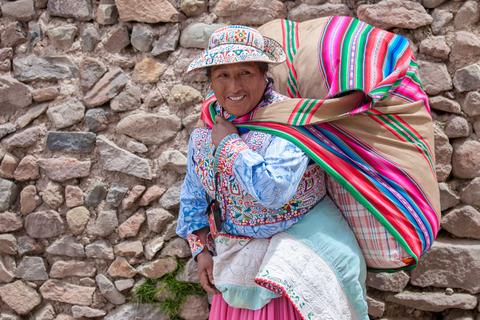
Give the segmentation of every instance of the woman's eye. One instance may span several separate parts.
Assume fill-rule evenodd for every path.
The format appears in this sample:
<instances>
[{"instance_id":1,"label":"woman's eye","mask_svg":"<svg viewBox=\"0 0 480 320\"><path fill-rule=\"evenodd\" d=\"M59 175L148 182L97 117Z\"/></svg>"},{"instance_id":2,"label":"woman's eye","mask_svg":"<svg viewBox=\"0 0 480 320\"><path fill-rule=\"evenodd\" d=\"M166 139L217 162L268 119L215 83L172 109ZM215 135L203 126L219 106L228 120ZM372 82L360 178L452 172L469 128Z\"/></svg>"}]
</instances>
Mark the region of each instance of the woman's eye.
<instances>
[{"instance_id":1,"label":"woman's eye","mask_svg":"<svg viewBox=\"0 0 480 320\"><path fill-rule=\"evenodd\" d=\"M227 77L227 75L223 73L221 73L217 75L218 80L219 79L222 79Z\"/></svg>"}]
</instances>

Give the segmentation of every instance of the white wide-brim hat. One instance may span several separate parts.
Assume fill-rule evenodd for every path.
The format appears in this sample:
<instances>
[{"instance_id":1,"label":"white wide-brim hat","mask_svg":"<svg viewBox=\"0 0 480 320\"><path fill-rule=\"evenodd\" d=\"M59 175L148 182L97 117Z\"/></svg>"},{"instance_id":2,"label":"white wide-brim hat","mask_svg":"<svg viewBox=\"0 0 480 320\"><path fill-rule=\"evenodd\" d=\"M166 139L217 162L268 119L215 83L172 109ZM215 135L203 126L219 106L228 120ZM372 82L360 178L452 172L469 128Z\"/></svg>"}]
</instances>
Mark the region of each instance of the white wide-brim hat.
<instances>
[{"instance_id":1,"label":"white wide-brim hat","mask_svg":"<svg viewBox=\"0 0 480 320\"><path fill-rule=\"evenodd\" d=\"M286 55L281 45L276 41L270 38L264 36L257 30L246 26L238 25L232 25L217 29L211 36L207 48L197 57L190 63L187 72L217 65L245 62L262 62L276 64L286 61Z\"/></svg>"}]
</instances>

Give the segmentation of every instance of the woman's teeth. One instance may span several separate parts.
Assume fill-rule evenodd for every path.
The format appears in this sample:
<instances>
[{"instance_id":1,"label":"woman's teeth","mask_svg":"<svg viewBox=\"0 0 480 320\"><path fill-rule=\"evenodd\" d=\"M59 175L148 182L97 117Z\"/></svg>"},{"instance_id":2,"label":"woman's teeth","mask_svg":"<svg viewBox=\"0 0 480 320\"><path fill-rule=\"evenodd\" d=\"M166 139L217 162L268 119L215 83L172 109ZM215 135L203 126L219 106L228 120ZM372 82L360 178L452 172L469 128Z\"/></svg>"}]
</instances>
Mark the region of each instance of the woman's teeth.
<instances>
[{"instance_id":1,"label":"woman's teeth","mask_svg":"<svg viewBox=\"0 0 480 320\"><path fill-rule=\"evenodd\" d=\"M241 100L246 96L244 95L236 97L231 96L227 98L231 100L234 101L239 101Z\"/></svg>"}]
</instances>

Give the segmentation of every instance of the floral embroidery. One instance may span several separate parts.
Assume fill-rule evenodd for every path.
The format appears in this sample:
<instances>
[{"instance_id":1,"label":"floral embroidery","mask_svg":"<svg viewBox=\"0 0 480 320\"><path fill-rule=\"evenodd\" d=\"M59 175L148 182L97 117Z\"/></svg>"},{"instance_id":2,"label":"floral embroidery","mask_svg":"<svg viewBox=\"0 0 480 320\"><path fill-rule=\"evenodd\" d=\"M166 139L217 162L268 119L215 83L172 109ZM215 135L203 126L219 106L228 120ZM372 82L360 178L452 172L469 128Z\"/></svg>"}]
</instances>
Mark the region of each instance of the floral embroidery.
<instances>
[{"instance_id":1,"label":"floral embroidery","mask_svg":"<svg viewBox=\"0 0 480 320\"><path fill-rule=\"evenodd\" d=\"M264 143L263 142L268 139L268 135L269 134L258 131L250 131L244 136L245 141L248 141L249 148L253 151L257 152L258 153L264 153L266 148L267 146L269 146Z\"/></svg>"},{"instance_id":2,"label":"floral embroidery","mask_svg":"<svg viewBox=\"0 0 480 320\"><path fill-rule=\"evenodd\" d=\"M205 246L197 235L193 233L192 233L187 236L187 240L190 246L191 251L192 253L192 257L194 258L200 253L204 250Z\"/></svg>"},{"instance_id":3,"label":"floral embroidery","mask_svg":"<svg viewBox=\"0 0 480 320\"><path fill-rule=\"evenodd\" d=\"M206 243L203 243L197 235L193 233L192 233L187 236L187 240L190 246L191 251L192 253L192 257L194 258L200 253L204 250L205 246L211 253L215 252L215 245L214 240L211 234L209 232L207 235Z\"/></svg>"},{"instance_id":4,"label":"floral embroidery","mask_svg":"<svg viewBox=\"0 0 480 320\"><path fill-rule=\"evenodd\" d=\"M304 214L310 210L316 203L322 199L326 192L324 184L324 171L316 165L312 165L307 169L293 198L280 209L272 209L266 208L258 204L255 199L248 194L244 192L236 196L231 192L237 185L234 179L222 178L222 188L231 195L226 203L226 210L234 224L245 226L253 226L271 224L295 218Z\"/></svg>"},{"instance_id":5,"label":"floral embroidery","mask_svg":"<svg viewBox=\"0 0 480 320\"><path fill-rule=\"evenodd\" d=\"M195 164L194 168L196 173L199 177L206 191L211 198L214 198L215 194L215 178L214 171L215 167L214 148L213 144L211 142L211 138L210 131L205 128L196 128L192 133L192 141L194 145L194 153L193 157Z\"/></svg>"},{"instance_id":6,"label":"floral embroidery","mask_svg":"<svg viewBox=\"0 0 480 320\"><path fill-rule=\"evenodd\" d=\"M226 212L233 224L244 226L255 226L275 223L295 218L309 211L325 194L324 171L316 165L312 165L307 169L294 197L280 209L269 209L262 206L250 195L243 190L235 179L231 171L235 158L239 151L249 148L260 149L271 142L272 136L265 134L246 134L244 140L240 138L229 139L221 152L225 155L220 156L218 189L224 217ZM195 168L196 172L209 195L213 198L215 196L214 185L215 160L211 143L209 130L201 128L194 131L192 137L195 147L194 160L196 164Z\"/></svg>"},{"instance_id":7,"label":"floral embroidery","mask_svg":"<svg viewBox=\"0 0 480 320\"><path fill-rule=\"evenodd\" d=\"M265 37L257 30L244 26L234 25L221 28L215 31L210 38L207 49L189 65L187 72L192 70L214 65L234 63L250 61L261 61L269 63L280 63L286 60L286 55L281 45L271 38Z\"/></svg>"},{"instance_id":8,"label":"floral embroidery","mask_svg":"<svg viewBox=\"0 0 480 320\"><path fill-rule=\"evenodd\" d=\"M221 208L224 221L224 232L235 234L237 227L247 227L265 225L274 226L278 223L295 219L309 211L325 194L324 172L318 165L312 165L307 168L293 198L280 209L270 209L263 206L253 197L242 188L232 172L235 161L240 152L248 148L263 156L274 137L269 134L257 131L248 131L240 136L233 134L225 138L218 147L215 154L213 145L211 141L211 130L204 128L197 128L192 134L192 141L194 146L193 157L195 165L195 171L206 191L211 198L215 197L215 184L218 190L218 198ZM272 90L272 81L270 80L264 93L264 97L254 111L287 98ZM215 108L218 114L222 114L223 109L217 104ZM218 181L215 182L215 173L218 168ZM228 119L235 122L236 118Z\"/></svg>"},{"instance_id":9,"label":"floral embroidery","mask_svg":"<svg viewBox=\"0 0 480 320\"><path fill-rule=\"evenodd\" d=\"M218 164L217 168L218 172L223 173L230 176L232 175L232 168L235 161L238 155L244 150L248 149L248 147L239 136L226 140L222 147L218 152L219 157L217 158Z\"/></svg>"}]
</instances>

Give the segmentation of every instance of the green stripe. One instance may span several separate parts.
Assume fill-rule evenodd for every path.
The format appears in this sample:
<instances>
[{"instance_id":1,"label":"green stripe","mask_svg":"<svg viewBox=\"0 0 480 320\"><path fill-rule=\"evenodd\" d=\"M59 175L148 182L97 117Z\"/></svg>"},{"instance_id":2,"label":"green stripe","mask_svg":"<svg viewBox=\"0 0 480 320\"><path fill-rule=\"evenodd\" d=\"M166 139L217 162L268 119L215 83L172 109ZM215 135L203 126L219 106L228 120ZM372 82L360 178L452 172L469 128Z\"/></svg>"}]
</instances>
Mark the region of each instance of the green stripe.
<instances>
[{"instance_id":1,"label":"green stripe","mask_svg":"<svg viewBox=\"0 0 480 320\"><path fill-rule=\"evenodd\" d=\"M297 92L291 82L291 78L289 77L287 77L287 84L288 86L292 92L292 93L296 93Z\"/></svg>"},{"instance_id":2,"label":"green stripe","mask_svg":"<svg viewBox=\"0 0 480 320\"><path fill-rule=\"evenodd\" d=\"M287 20L286 24L287 28L287 48L290 59L289 60L292 64L293 62L293 58L296 53L295 43L294 32L294 23L290 21ZM298 96L298 86L296 82L296 80L291 69L289 67L289 75L287 78L287 82L293 94L294 92L295 96ZM292 26L289 26L291 22Z\"/></svg>"},{"instance_id":3,"label":"green stripe","mask_svg":"<svg viewBox=\"0 0 480 320\"><path fill-rule=\"evenodd\" d=\"M423 141L408 128L403 124L397 120L391 115L385 115L393 122L392 125L395 124L399 127L403 129L403 131L407 133L407 136L411 142L420 147L424 152L429 160L430 163L433 167L433 160L430 153L428 148ZM415 140L416 142L412 141Z\"/></svg>"},{"instance_id":4,"label":"green stripe","mask_svg":"<svg viewBox=\"0 0 480 320\"><path fill-rule=\"evenodd\" d=\"M398 129L392 122L385 118L389 115L379 114L377 114L377 117L383 122L390 127L396 132L402 136L407 140L412 143L413 143L412 139L401 130L398 130Z\"/></svg>"},{"instance_id":5,"label":"green stripe","mask_svg":"<svg viewBox=\"0 0 480 320\"><path fill-rule=\"evenodd\" d=\"M418 76L415 72L407 72L406 74L415 82L421 86L422 86L422 83Z\"/></svg>"},{"instance_id":6,"label":"green stripe","mask_svg":"<svg viewBox=\"0 0 480 320\"><path fill-rule=\"evenodd\" d=\"M394 90L392 89L395 89L400 85L403 80L403 77L398 79L391 85L392 91L393 92Z\"/></svg>"},{"instance_id":7,"label":"green stripe","mask_svg":"<svg viewBox=\"0 0 480 320\"><path fill-rule=\"evenodd\" d=\"M366 208L367 208L372 215L385 227L400 244L405 251L415 260L415 264L404 268L394 269L397 270L401 269L404 270L414 269L418 263L418 258L411 249L406 241L382 214L346 179L349 177L344 177L340 174L317 155L293 136L287 133L278 130L255 125L239 125L239 127L248 128L248 129L262 131L285 139L293 143L302 150L321 167L346 189L347 189L354 198ZM394 271L390 269L375 269L378 271Z\"/></svg>"},{"instance_id":8,"label":"green stripe","mask_svg":"<svg viewBox=\"0 0 480 320\"><path fill-rule=\"evenodd\" d=\"M399 134L405 138L406 140L415 145L419 147L427 157L431 166L433 166L433 162L427 148L426 151L420 144L421 143L424 146L425 146L422 142L418 143L416 143L410 136L410 135L405 134L404 130L399 130L398 127L402 128L403 126L394 119L391 118L391 115L378 115L377 113L378 118L388 125ZM384 117L388 117L391 121L389 121ZM406 128L405 131L407 131Z\"/></svg>"},{"instance_id":9,"label":"green stripe","mask_svg":"<svg viewBox=\"0 0 480 320\"><path fill-rule=\"evenodd\" d=\"M292 50L294 55L296 55L297 51L296 48L297 40L295 36L295 25L294 21L291 21L291 36Z\"/></svg>"},{"instance_id":10,"label":"green stripe","mask_svg":"<svg viewBox=\"0 0 480 320\"><path fill-rule=\"evenodd\" d=\"M296 54L296 43L294 25L293 21L286 20L285 23L286 29L286 33L285 37L287 41L286 46L286 51L290 62L293 63L293 59ZM289 76L287 79L287 83L291 91L297 96L299 91L297 83L295 78L291 69L289 67Z\"/></svg>"},{"instance_id":11,"label":"green stripe","mask_svg":"<svg viewBox=\"0 0 480 320\"><path fill-rule=\"evenodd\" d=\"M375 95L381 94L381 98L377 99L375 102L381 101L382 100L388 97L388 96L385 94L389 92L388 91L390 87L385 85L376 88L372 90L368 93L370 96Z\"/></svg>"},{"instance_id":12,"label":"green stripe","mask_svg":"<svg viewBox=\"0 0 480 320\"><path fill-rule=\"evenodd\" d=\"M365 50L366 48L365 44L369 34L373 27L368 25L363 28L359 37L356 54L357 55L355 64L356 66L356 74L354 87L358 89L363 89L364 87L362 79L364 79L365 72L364 71L364 64L363 64L366 52ZM363 48L362 52L359 51L360 48ZM365 68L369 68L366 65Z\"/></svg>"},{"instance_id":13,"label":"green stripe","mask_svg":"<svg viewBox=\"0 0 480 320\"><path fill-rule=\"evenodd\" d=\"M310 103L311 99L305 99L305 100L302 104L299 109L296 113L294 120L295 125L299 125L300 123L300 116L302 116L303 112L303 111Z\"/></svg>"},{"instance_id":14,"label":"green stripe","mask_svg":"<svg viewBox=\"0 0 480 320\"><path fill-rule=\"evenodd\" d=\"M304 125L305 122L307 117L310 113L311 109L315 106L318 101L314 99L307 108L304 112L301 120L299 125Z\"/></svg>"},{"instance_id":15,"label":"green stripe","mask_svg":"<svg viewBox=\"0 0 480 320\"><path fill-rule=\"evenodd\" d=\"M349 76L349 72L350 58L352 45L351 43L354 32L359 21L353 18L349 26L345 33L344 38L341 42L342 43L341 54L341 62L340 71L342 75L342 78L340 83L341 85L340 91L342 92L348 89Z\"/></svg>"},{"instance_id":16,"label":"green stripe","mask_svg":"<svg viewBox=\"0 0 480 320\"><path fill-rule=\"evenodd\" d=\"M294 75L292 69L289 69L288 74L289 72L288 76L290 76L288 77L292 79L292 85L294 85L298 92L298 87L295 76Z\"/></svg>"},{"instance_id":17,"label":"green stripe","mask_svg":"<svg viewBox=\"0 0 480 320\"><path fill-rule=\"evenodd\" d=\"M418 76L417 72L410 70L411 71L407 71L406 75L408 76L415 82L423 89L424 89L421 79ZM415 61L411 60L410 61L409 67L418 71L418 65Z\"/></svg>"},{"instance_id":18,"label":"green stripe","mask_svg":"<svg viewBox=\"0 0 480 320\"><path fill-rule=\"evenodd\" d=\"M209 110L211 119L214 124L215 122L215 114L216 114L214 106L215 105L215 101L213 102L209 105Z\"/></svg>"},{"instance_id":19,"label":"green stripe","mask_svg":"<svg viewBox=\"0 0 480 320\"><path fill-rule=\"evenodd\" d=\"M294 77L292 76L288 76L287 79L287 83L292 91L295 95L295 97L298 97L299 90L296 82Z\"/></svg>"},{"instance_id":20,"label":"green stripe","mask_svg":"<svg viewBox=\"0 0 480 320\"><path fill-rule=\"evenodd\" d=\"M286 26L286 34L285 36L287 41L286 45L286 49L289 60L289 61L293 61L293 56L291 52L291 47L289 33L290 33L290 29L289 24L287 19L285 24Z\"/></svg>"},{"instance_id":21,"label":"green stripe","mask_svg":"<svg viewBox=\"0 0 480 320\"><path fill-rule=\"evenodd\" d=\"M291 83L294 88L296 93L296 97L298 97L299 90L298 85L295 78L292 76L290 80L291 80Z\"/></svg>"},{"instance_id":22,"label":"green stripe","mask_svg":"<svg viewBox=\"0 0 480 320\"><path fill-rule=\"evenodd\" d=\"M299 91L295 76L293 74L292 70L289 70L289 74L287 79L290 79L292 83L291 83L295 90L296 91L298 92Z\"/></svg>"},{"instance_id":23,"label":"green stripe","mask_svg":"<svg viewBox=\"0 0 480 320\"><path fill-rule=\"evenodd\" d=\"M296 113L294 118L293 121L292 125L298 125L298 121L303 109L305 108L305 106L309 104L311 100L309 99L305 99L305 100L302 104L299 109Z\"/></svg>"},{"instance_id":24,"label":"green stripe","mask_svg":"<svg viewBox=\"0 0 480 320\"><path fill-rule=\"evenodd\" d=\"M416 72L412 71L407 71L406 75L410 77L412 80L422 86L421 81L418 76Z\"/></svg>"},{"instance_id":25,"label":"green stripe","mask_svg":"<svg viewBox=\"0 0 480 320\"><path fill-rule=\"evenodd\" d=\"M413 143L419 146L423 150L427 153L428 153L428 149L422 141L418 139L418 137L401 123L397 120L391 115L383 115L385 116L392 121L388 121L388 122L393 129L400 127L400 130L395 130L399 133L403 133L401 134L412 143Z\"/></svg>"}]
</instances>

